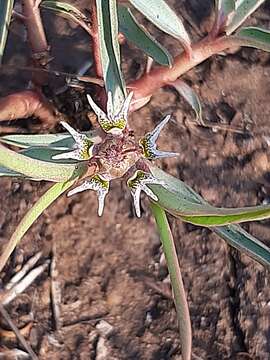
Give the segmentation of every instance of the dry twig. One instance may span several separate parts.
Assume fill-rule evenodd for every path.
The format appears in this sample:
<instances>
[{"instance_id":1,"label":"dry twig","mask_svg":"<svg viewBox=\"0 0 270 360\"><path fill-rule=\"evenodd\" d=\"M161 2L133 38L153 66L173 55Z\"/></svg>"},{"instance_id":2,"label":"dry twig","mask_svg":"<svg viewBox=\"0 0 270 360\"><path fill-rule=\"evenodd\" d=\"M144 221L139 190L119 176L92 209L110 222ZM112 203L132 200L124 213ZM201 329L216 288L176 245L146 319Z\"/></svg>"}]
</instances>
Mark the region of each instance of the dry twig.
<instances>
[{"instance_id":1,"label":"dry twig","mask_svg":"<svg viewBox=\"0 0 270 360\"><path fill-rule=\"evenodd\" d=\"M10 317L8 313L2 304L0 304L0 312L3 317L13 331L16 335L18 339L24 348L28 353L33 360L38 360L38 358L34 352L33 351L31 347L26 341L24 337L22 335L19 330Z\"/></svg>"}]
</instances>

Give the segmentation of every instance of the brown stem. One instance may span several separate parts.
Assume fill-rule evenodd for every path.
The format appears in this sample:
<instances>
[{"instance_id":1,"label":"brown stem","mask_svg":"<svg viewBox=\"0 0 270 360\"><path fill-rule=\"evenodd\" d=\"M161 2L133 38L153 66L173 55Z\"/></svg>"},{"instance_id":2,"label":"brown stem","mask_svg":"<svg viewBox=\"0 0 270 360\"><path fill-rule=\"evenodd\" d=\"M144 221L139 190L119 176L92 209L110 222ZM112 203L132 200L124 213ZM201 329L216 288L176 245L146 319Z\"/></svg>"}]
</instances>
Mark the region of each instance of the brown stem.
<instances>
[{"instance_id":1,"label":"brown stem","mask_svg":"<svg viewBox=\"0 0 270 360\"><path fill-rule=\"evenodd\" d=\"M128 88L134 92L134 106L131 107L131 111L137 110L136 101L139 105L141 99L146 99L152 96L158 89L171 83L194 67L207 59L213 55L221 52L231 47L238 46L240 41L233 37L225 36L212 40L207 37L192 46L192 56L190 59L185 51L174 59L174 64L171 68L165 67L158 67L152 70L147 74L129 84Z\"/></svg>"}]
</instances>

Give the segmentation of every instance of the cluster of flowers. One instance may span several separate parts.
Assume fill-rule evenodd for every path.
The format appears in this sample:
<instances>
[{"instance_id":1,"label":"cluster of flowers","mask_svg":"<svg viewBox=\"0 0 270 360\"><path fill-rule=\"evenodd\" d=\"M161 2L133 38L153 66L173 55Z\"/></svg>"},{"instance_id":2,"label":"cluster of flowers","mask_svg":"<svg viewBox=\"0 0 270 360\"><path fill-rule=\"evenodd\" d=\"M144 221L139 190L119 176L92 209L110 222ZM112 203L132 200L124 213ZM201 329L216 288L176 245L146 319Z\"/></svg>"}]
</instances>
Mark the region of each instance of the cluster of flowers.
<instances>
[{"instance_id":1,"label":"cluster of flowers","mask_svg":"<svg viewBox=\"0 0 270 360\"><path fill-rule=\"evenodd\" d=\"M88 100L93 110L97 116L99 124L104 134L102 141L99 143L95 143L85 134L78 132L65 122L62 122L63 127L70 133L74 140L73 150L58 154L53 157L55 159L74 159L80 161L86 161L90 164L97 164L97 170L95 174L89 178L84 180L81 185L68 192L68 196L87 190L93 190L97 192L98 200L98 215L101 216L103 212L105 202L105 198L109 190L111 180L132 174L127 180L127 184L133 197L136 214L139 218L141 216L140 205L140 195L143 190L153 201L158 201L157 197L147 185L150 184L157 184L165 186L163 182L157 179L150 173L146 160L154 160L160 158L177 156L177 153L161 151L157 149L156 141L161 131L170 119L169 115L152 131L148 133L137 142L134 139L133 131L128 129L128 114L133 93L129 94L123 103L120 111L115 112L114 109L111 92L108 92L107 114L97 106L89 94Z\"/></svg>"}]
</instances>

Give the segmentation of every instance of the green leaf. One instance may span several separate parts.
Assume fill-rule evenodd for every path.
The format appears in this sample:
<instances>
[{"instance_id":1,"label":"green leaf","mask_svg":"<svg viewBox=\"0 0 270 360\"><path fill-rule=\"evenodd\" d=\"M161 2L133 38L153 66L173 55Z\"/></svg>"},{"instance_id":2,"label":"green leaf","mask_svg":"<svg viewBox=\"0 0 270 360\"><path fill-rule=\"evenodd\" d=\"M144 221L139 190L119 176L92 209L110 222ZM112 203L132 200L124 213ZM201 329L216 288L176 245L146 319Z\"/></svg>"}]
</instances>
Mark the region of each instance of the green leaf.
<instances>
[{"instance_id":1,"label":"green leaf","mask_svg":"<svg viewBox=\"0 0 270 360\"><path fill-rule=\"evenodd\" d=\"M237 0L236 3L236 9L233 16L231 17L230 21L225 30L227 35L229 35L242 25L242 24L256 9L266 0Z\"/></svg>"},{"instance_id":2,"label":"green leaf","mask_svg":"<svg viewBox=\"0 0 270 360\"><path fill-rule=\"evenodd\" d=\"M21 177L25 178L25 176L24 175L13 171L4 167L0 167L0 177Z\"/></svg>"},{"instance_id":3,"label":"green leaf","mask_svg":"<svg viewBox=\"0 0 270 360\"><path fill-rule=\"evenodd\" d=\"M166 184L166 188L159 185L148 185L158 198L158 204L163 208L173 215L178 217L187 222L197 225L209 227L214 226L220 226L235 223L265 219L270 217L270 206L268 205L255 206L242 208L218 208L206 203L196 203L192 201L183 194L179 183L177 187L174 180L171 184L171 179L163 173L160 177L158 174L158 170L155 169L153 175L160 180L163 180ZM150 169L153 173L153 168Z\"/></svg>"},{"instance_id":4,"label":"green leaf","mask_svg":"<svg viewBox=\"0 0 270 360\"><path fill-rule=\"evenodd\" d=\"M1 272L7 261L9 257L24 235L35 221L43 212L46 208L50 205L64 192L74 184L75 180L72 180L67 182L54 184L47 192L40 197L36 204L34 204L23 218L6 246L5 247L3 252L0 257L0 272Z\"/></svg>"},{"instance_id":5,"label":"green leaf","mask_svg":"<svg viewBox=\"0 0 270 360\"><path fill-rule=\"evenodd\" d=\"M232 37L236 38L239 42L239 45L244 46L251 47L259 49L270 52L270 31L255 27L247 27L240 29L240 30L237 34Z\"/></svg>"},{"instance_id":6,"label":"green leaf","mask_svg":"<svg viewBox=\"0 0 270 360\"><path fill-rule=\"evenodd\" d=\"M71 148L74 144L74 140L69 133L61 133L57 134L30 134L22 135L24 134L7 135L0 137L0 142L16 146L22 148L26 148L34 146L41 147L49 147L50 149L61 150L67 150ZM87 135L93 142L97 142L100 138L98 136L96 131L81 132Z\"/></svg>"},{"instance_id":7,"label":"green leaf","mask_svg":"<svg viewBox=\"0 0 270 360\"><path fill-rule=\"evenodd\" d=\"M87 171L87 165L83 163L71 164L58 164L37 160L24 155L13 151L1 145L0 146L0 165L6 168L16 172L22 174L26 177L36 180L44 180L56 182L62 182L80 177Z\"/></svg>"},{"instance_id":8,"label":"green leaf","mask_svg":"<svg viewBox=\"0 0 270 360\"><path fill-rule=\"evenodd\" d=\"M158 206L154 204L151 204L151 208L154 215L159 232L168 268L174 296L174 300L176 308L178 320L182 352L182 356L183 360L188 360L191 358L192 336L191 326L188 303L187 302L184 286L173 237L170 228L166 215L163 209Z\"/></svg>"},{"instance_id":9,"label":"green leaf","mask_svg":"<svg viewBox=\"0 0 270 360\"><path fill-rule=\"evenodd\" d=\"M182 220L189 222L195 225L205 226L209 227L214 226L219 226L250 221L261 220L270 218L270 206L266 205L260 205L262 206L257 206L241 208L216 208L211 212L206 209L204 215L191 215L186 216L176 212L175 213L176 217L178 214Z\"/></svg>"},{"instance_id":10,"label":"green leaf","mask_svg":"<svg viewBox=\"0 0 270 360\"><path fill-rule=\"evenodd\" d=\"M181 79L177 79L177 80L169 84L170 85L174 87L177 91L187 102L192 108L195 111L197 120L200 124L204 124L202 117L202 112L201 103L199 97L193 89L183 81Z\"/></svg>"},{"instance_id":11,"label":"green leaf","mask_svg":"<svg viewBox=\"0 0 270 360\"><path fill-rule=\"evenodd\" d=\"M88 21L87 17L78 9L74 6L68 3L55 0L46 0L41 2L40 6L45 9L53 11L59 14L63 17L76 23L83 27L88 33L91 33L90 27L87 25Z\"/></svg>"},{"instance_id":12,"label":"green leaf","mask_svg":"<svg viewBox=\"0 0 270 360\"><path fill-rule=\"evenodd\" d=\"M0 3L0 65L2 62L2 60L6 44L6 42L8 34L9 26L12 14L12 12L14 4L14 0L1 0Z\"/></svg>"},{"instance_id":13,"label":"green leaf","mask_svg":"<svg viewBox=\"0 0 270 360\"><path fill-rule=\"evenodd\" d=\"M129 8L119 5L118 7L119 29L121 33L123 33L127 40L131 42L145 53L154 60L161 65L168 66L172 66L172 58L168 51L161 45L148 33L144 27L139 24Z\"/></svg>"},{"instance_id":14,"label":"green leaf","mask_svg":"<svg viewBox=\"0 0 270 360\"><path fill-rule=\"evenodd\" d=\"M257 239L243 230L240 226L236 225L229 225L221 227L214 227L210 229L218 234L232 246L250 256L257 261L264 265L270 265L270 249ZM178 194L184 199L195 204L208 204L203 198L187 185L183 182L155 167L151 166L151 171L153 175L169 184L171 191Z\"/></svg>"},{"instance_id":15,"label":"green leaf","mask_svg":"<svg viewBox=\"0 0 270 360\"><path fill-rule=\"evenodd\" d=\"M260 241L237 225L229 225L225 227L220 227L214 228L214 232L226 241L230 245L240 251L242 251L249 256L253 258L257 261L263 265L268 266L270 265L270 249Z\"/></svg>"},{"instance_id":16,"label":"green leaf","mask_svg":"<svg viewBox=\"0 0 270 360\"><path fill-rule=\"evenodd\" d=\"M173 10L169 6L165 1L161 0L129 0L132 5L146 17L150 21L156 26L164 32L179 40L187 52L191 53L191 44L188 33L187 33L181 20Z\"/></svg>"},{"instance_id":17,"label":"green leaf","mask_svg":"<svg viewBox=\"0 0 270 360\"><path fill-rule=\"evenodd\" d=\"M235 10L235 0L217 0L215 1L216 5L216 18L213 32L214 30L215 35L218 35L219 33L224 31L224 27L228 24Z\"/></svg>"},{"instance_id":18,"label":"green leaf","mask_svg":"<svg viewBox=\"0 0 270 360\"><path fill-rule=\"evenodd\" d=\"M78 161L73 159L52 159L52 157L61 153L63 153L63 151L58 149L53 149L45 147L31 147L20 151L20 154L24 155L33 159L34 159L46 162L58 164L74 164L78 163Z\"/></svg>"},{"instance_id":19,"label":"green leaf","mask_svg":"<svg viewBox=\"0 0 270 360\"><path fill-rule=\"evenodd\" d=\"M116 0L96 0L97 8L98 25L98 30L100 45L100 50L102 67L106 90L112 92L113 96L114 109L116 113L120 109L123 103L126 93L124 82L121 71L120 60L120 51L118 39L118 24Z\"/></svg>"},{"instance_id":20,"label":"green leaf","mask_svg":"<svg viewBox=\"0 0 270 360\"><path fill-rule=\"evenodd\" d=\"M216 0L216 5L217 11L223 16L221 17L226 17L235 10L235 0Z\"/></svg>"}]
</instances>

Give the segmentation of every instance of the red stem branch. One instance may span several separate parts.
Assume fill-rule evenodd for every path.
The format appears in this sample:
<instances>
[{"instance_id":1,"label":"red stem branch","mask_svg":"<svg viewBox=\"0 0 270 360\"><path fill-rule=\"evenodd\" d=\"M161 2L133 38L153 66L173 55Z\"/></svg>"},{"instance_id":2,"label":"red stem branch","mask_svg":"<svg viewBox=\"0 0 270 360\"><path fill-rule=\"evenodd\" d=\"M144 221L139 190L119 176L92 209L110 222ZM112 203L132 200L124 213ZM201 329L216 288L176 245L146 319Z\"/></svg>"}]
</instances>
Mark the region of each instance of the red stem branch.
<instances>
[{"instance_id":1,"label":"red stem branch","mask_svg":"<svg viewBox=\"0 0 270 360\"><path fill-rule=\"evenodd\" d=\"M41 18L37 0L23 0L23 12L25 25L27 29L28 39L33 55L40 54L48 52L48 45L47 41Z\"/></svg>"},{"instance_id":2,"label":"red stem branch","mask_svg":"<svg viewBox=\"0 0 270 360\"><path fill-rule=\"evenodd\" d=\"M173 82L182 75L208 58L229 48L240 45L239 40L233 37L224 36L213 40L211 40L208 36L192 46L192 56L191 58L184 52L177 56L174 60L174 64L171 68L165 67L159 67L155 68L143 76L139 79L132 82L127 87L134 92L134 105L131 109L132 112L138 108L135 102L140 103L140 100L150 97L159 89Z\"/></svg>"},{"instance_id":3,"label":"red stem branch","mask_svg":"<svg viewBox=\"0 0 270 360\"><path fill-rule=\"evenodd\" d=\"M35 66L43 68L48 68L48 64L50 60L49 47L46 37L40 13L39 4L41 0L23 0L22 5L23 5L22 10L24 19L24 23L26 27L27 31L27 36L32 55L33 62ZM33 79L34 84L38 86L46 84L48 82L48 78L47 74L33 74Z\"/></svg>"}]
</instances>

